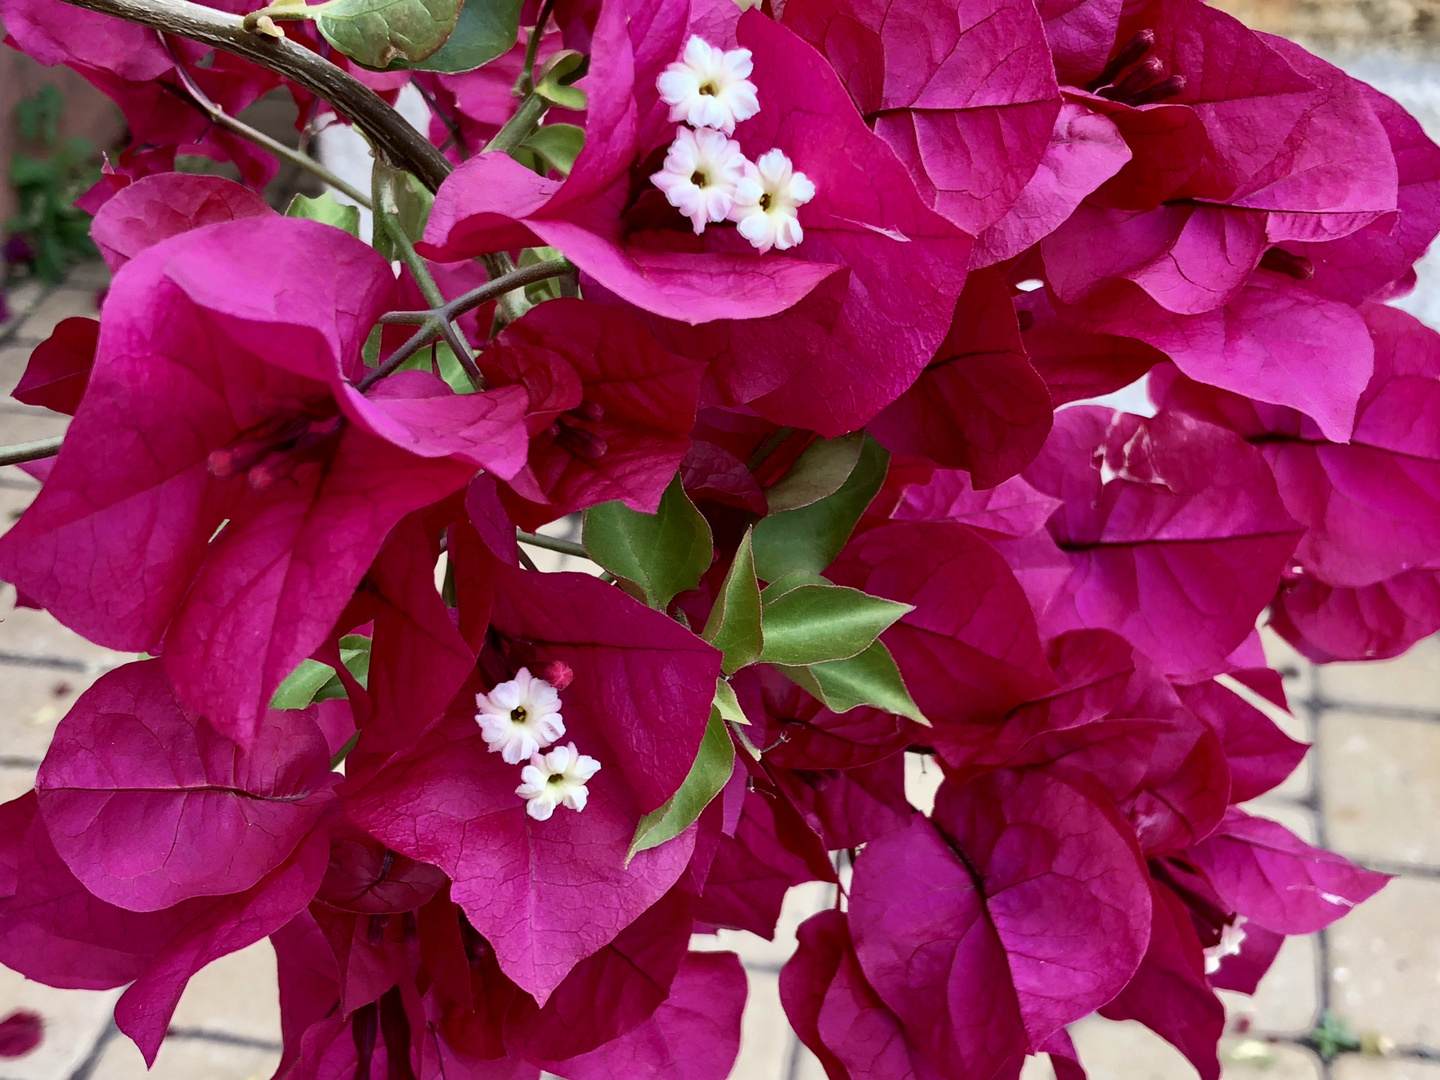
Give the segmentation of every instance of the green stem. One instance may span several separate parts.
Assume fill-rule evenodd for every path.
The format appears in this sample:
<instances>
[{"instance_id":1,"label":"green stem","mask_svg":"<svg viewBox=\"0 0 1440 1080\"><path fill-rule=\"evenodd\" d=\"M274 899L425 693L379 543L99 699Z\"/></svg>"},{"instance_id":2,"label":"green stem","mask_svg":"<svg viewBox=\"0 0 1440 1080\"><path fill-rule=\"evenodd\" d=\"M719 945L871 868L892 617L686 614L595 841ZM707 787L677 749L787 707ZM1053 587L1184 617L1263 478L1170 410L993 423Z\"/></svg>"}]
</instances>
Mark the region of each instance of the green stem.
<instances>
[{"instance_id":1,"label":"green stem","mask_svg":"<svg viewBox=\"0 0 1440 1080\"><path fill-rule=\"evenodd\" d=\"M415 334L382 364L363 378L356 388L363 392L380 379L390 374L438 335L442 335L444 326L452 323L455 318L491 299L499 298L523 286L573 271L573 267L567 260L557 259L514 270L431 310L391 312L381 316L380 323L388 325L415 325L419 327Z\"/></svg>"},{"instance_id":2,"label":"green stem","mask_svg":"<svg viewBox=\"0 0 1440 1080\"><path fill-rule=\"evenodd\" d=\"M265 149L277 157L307 171L364 208L372 209L371 198L328 169L322 164L299 150L289 147L230 115L200 88L171 47L168 39L163 32L157 32L172 60L177 74L186 91L202 111L217 125Z\"/></svg>"},{"instance_id":3,"label":"green stem","mask_svg":"<svg viewBox=\"0 0 1440 1080\"><path fill-rule=\"evenodd\" d=\"M538 47L553 8L554 0L544 0L536 23L529 33L525 57L520 82L521 92L527 95L534 91L533 73L538 53Z\"/></svg>"},{"instance_id":4,"label":"green stem","mask_svg":"<svg viewBox=\"0 0 1440 1080\"><path fill-rule=\"evenodd\" d=\"M485 152L495 152L509 154L519 147L522 142L533 133L549 107L549 103L533 91L524 100L516 112L485 147Z\"/></svg>"},{"instance_id":5,"label":"green stem","mask_svg":"<svg viewBox=\"0 0 1440 1080\"><path fill-rule=\"evenodd\" d=\"M581 544L571 541L539 534L530 533L517 529L516 535L519 542L528 545L580 558L589 559L589 555Z\"/></svg>"},{"instance_id":6,"label":"green stem","mask_svg":"<svg viewBox=\"0 0 1440 1080\"><path fill-rule=\"evenodd\" d=\"M338 768L345 760L357 745L360 734L358 730L336 753L332 758L330 763L330 767L332 771Z\"/></svg>"},{"instance_id":7,"label":"green stem","mask_svg":"<svg viewBox=\"0 0 1440 1080\"><path fill-rule=\"evenodd\" d=\"M796 429L792 427L780 427L756 450L747 463L747 469L753 473L757 469L778 449L780 445L794 433Z\"/></svg>"},{"instance_id":8,"label":"green stem","mask_svg":"<svg viewBox=\"0 0 1440 1080\"><path fill-rule=\"evenodd\" d=\"M482 390L485 384L468 344L453 324L454 315L444 313L446 305L443 295L425 263L416 251L399 218L399 207L395 186L402 174L377 162L376 207L375 220L389 236L418 285L424 298L436 313L427 325L443 339L455 355L475 390Z\"/></svg>"},{"instance_id":9,"label":"green stem","mask_svg":"<svg viewBox=\"0 0 1440 1080\"><path fill-rule=\"evenodd\" d=\"M64 436L0 447L0 466L18 464L52 457L59 453Z\"/></svg>"}]
</instances>

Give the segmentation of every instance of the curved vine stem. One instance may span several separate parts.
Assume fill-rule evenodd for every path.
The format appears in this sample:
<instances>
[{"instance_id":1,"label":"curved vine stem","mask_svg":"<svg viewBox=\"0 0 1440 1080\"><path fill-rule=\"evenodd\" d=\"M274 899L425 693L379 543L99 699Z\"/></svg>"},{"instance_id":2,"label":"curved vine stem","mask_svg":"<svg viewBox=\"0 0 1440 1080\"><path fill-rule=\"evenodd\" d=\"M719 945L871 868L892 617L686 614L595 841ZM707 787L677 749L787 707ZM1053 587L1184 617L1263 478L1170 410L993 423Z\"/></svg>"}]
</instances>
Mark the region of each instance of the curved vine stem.
<instances>
[{"instance_id":1,"label":"curved vine stem","mask_svg":"<svg viewBox=\"0 0 1440 1080\"><path fill-rule=\"evenodd\" d=\"M336 110L362 130L389 159L414 174L427 189L435 192L451 170L450 162L427 139L375 93L334 64L289 39L245 31L242 18L185 0L64 0L69 4L200 42L240 56L292 80L334 106Z\"/></svg>"},{"instance_id":2,"label":"curved vine stem","mask_svg":"<svg viewBox=\"0 0 1440 1080\"><path fill-rule=\"evenodd\" d=\"M419 328L412 337L375 369L366 375L356 388L363 392L380 379L392 373L405 361L438 336L443 336L446 328L458 317L487 301L500 298L523 286L572 272L574 266L564 259L555 259L514 270L431 310L391 312L381 316L380 323L388 325L415 325Z\"/></svg>"},{"instance_id":3,"label":"curved vine stem","mask_svg":"<svg viewBox=\"0 0 1440 1080\"><path fill-rule=\"evenodd\" d=\"M176 72L186 92L213 123L256 144L277 157L311 173L364 208L371 209L372 205L369 197L309 155L285 145L229 114L200 88L175 52L165 34L157 31L157 35L174 63Z\"/></svg>"},{"instance_id":4,"label":"curved vine stem","mask_svg":"<svg viewBox=\"0 0 1440 1080\"><path fill-rule=\"evenodd\" d=\"M52 438L5 446L0 446L0 466L18 464L55 456L62 446L63 435Z\"/></svg>"}]
</instances>

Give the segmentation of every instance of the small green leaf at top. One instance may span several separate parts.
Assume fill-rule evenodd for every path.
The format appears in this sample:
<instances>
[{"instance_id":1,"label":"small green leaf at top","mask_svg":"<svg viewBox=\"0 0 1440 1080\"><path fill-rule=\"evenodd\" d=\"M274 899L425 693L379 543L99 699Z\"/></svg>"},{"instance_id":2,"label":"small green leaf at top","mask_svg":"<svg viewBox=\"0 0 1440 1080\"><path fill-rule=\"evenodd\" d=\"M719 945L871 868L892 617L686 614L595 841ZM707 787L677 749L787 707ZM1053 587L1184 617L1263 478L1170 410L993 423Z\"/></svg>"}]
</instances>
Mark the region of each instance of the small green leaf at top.
<instances>
[{"instance_id":1,"label":"small green leaf at top","mask_svg":"<svg viewBox=\"0 0 1440 1080\"><path fill-rule=\"evenodd\" d=\"M836 491L812 503L769 515L756 524L754 532L754 554L757 574L762 581L773 581L790 571L800 569L818 573L830 565L848 540L860 518L883 484L888 467L889 455L872 437L866 434L853 470Z\"/></svg>"},{"instance_id":2,"label":"small green leaf at top","mask_svg":"<svg viewBox=\"0 0 1440 1080\"><path fill-rule=\"evenodd\" d=\"M657 846L678 836L693 823L725 786L734 768L734 748L719 710L713 707L696 760L680 788L666 803L640 820L626 862L637 853Z\"/></svg>"},{"instance_id":3,"label":"small green leaf at top","mask_svg":"<svg viewBox=\"0 0 1440 1080\"><path fill-rule=\"evenodd\" d=\"M760 593L754 566L751 529L746 530L717 596L701 635L703 639L723 651L722 670L728 675L758 660L764 644Z\"/></svg>"},{"instance_id":4,"label":"small green leaf at top","mask_svg":"<svg viewBox=\"0 0 1440 1080\"><path fill-rule=\"evenodd\" d=\"M316 197L311 197L301 194L296 194L285 211L286 217L312 220L338 228L358 238L360 231L360 218L358 206L340 203L329 190Z\"/></svg>"},{"instance_id":5,"label":"small green leaf at top","mask_svg":"<svg viewBox=\"0 0 1440 1080\"><path fill-rule=\"evenodd\" d=\"M765 492L769 513L774 514L811 505L837 492L851 476L859 462L864 443L864 432L857 432L834 439L819 439L809 445L785 474Z\"/></svg>"},{"instance_id":6,"label":"small green leaf at top","mask_svg":"<svg viewBox=\"0 0 1440 1080\"><path fill-rule=\"evenodd\" d=\"M390 68L428 71L449 74L458 74L475 70L507 53L517 42L522 0L466 0L453 30L440 49L422 61L414 62L398 60L391 63Z\"/></svg>"},{"instance_id":7,"label":"small green leaf at top","mask_svg":"<svg viewBox=\"0 0 1440 1080\"><path fill-rule=\"evenodd\" d=\"M398 60L413 63L425 60L440 50L457 24L463 0L328 0L316 14L317 26L323 36L338 50L365 67L381 70Z\"/></svg>"},{"instance_id":8,"label":"small green leaf at top","mask_svg":"<svg viewBox=\"0 0 1440 1080\"><path fill-rule=\"evenodd\" d=\"M789 666L804 666L853 657L870 647L877 636L914 607L872 596L855 589L826 584L802 584L771 599L762 594L764 643L760 661Z\"/></svg>"},{"instance_id":9,"label":"small green leaf at top","mask_svg":"<svg viewBox=\"0 0 1440 1080\"><path fill-rule=\"evenodd\" d=\"M823 662L804 667L777 666L778 670L834 712L843 713L860 706L870 706L892 714L902 716L926 726L931 724L914 702L887 647L877 640L860 653L847 659Z\"/></svg>"},{"instance_id":10,"label":"small green leaf at top","mask_svg":"<svg viewBox=\"0 0 1440 1080\"><path fill-rule=\"evenodd\" d=\"M590 558L630 586L633 593L657 610L665 610L676 594L695 588L711 564L713 548L709 525L684 492L678 473L668 486L654 515L633 511L617 500L587 509L583 519L582 542Z\"/></svg>"}]
</instances>

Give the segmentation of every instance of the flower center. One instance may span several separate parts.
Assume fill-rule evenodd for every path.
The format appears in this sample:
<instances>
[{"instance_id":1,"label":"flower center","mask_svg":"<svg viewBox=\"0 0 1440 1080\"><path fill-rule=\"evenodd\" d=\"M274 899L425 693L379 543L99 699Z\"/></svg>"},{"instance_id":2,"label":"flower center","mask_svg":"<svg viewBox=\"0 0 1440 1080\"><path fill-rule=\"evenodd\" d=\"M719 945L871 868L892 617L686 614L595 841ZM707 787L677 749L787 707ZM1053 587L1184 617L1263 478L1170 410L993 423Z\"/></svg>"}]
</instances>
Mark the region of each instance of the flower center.
<instances>
[{"instance_id":1,"label":"flower center","mask_svg":"<svg viewBox=\"0 0 1440 1080\"><path fill-rule=\"evenodd\" d=\"M526 710L523 706L519 706L510 710L510 718L513 723L522 724L526 721L528 715Z\"/></svg>"},{"instance_id":2,"label":"flower center","mask_svg":"<svg viewBox=\"0 0 1440 1080\"><path fill-rule=\"evenodd\" d=\"M698 93L707 96L718 96L718 90L711 81L699 86Z\"/></svg>"},{"instance_id":3,"label":"flower center","mask_svg":"<svg viewBox=\"0 0 1440 1080\"><path fill-rule=\"evenodd\" d=\"M761 210L768 212L772 206L772 197L770 193L766 192L761 195L758 204Z\"/></svg>"},{"instance_id":4,"label":"flower center","mask_svg":"<svg viewBox=\"0 0 1440 1080\"><path fill-rule=\"evenodd\" d=\"M557 785L562 784L565 780L565 774L555 773L547 777L547 784L552 785Z\"/></svg>"},{"instance_id":5,"label":"flower center","mask_svg":"<svg viewBox=\"0 0 1440 1080\"><path fill-rule=\"evenodd\" d=\"M206 462L210 475L223 480L245 474L251 489L261 493L289 475L304 462L323 459L330 452L343 424L334 400L328 397L321 399L264 399L256 402L256 410L268 418L235 436L230 443L211 452Z\"/></svg>"},{"instance_id":6,"label":"flower center","mask_svg":"<svg viewBox=\"0 0 1440 1080\"><path fill-rule=\"evenodd\" d=\"M709 179L705 172L698 169L691 174L690 182L698 187L704 187L708 185Z\"/></svg>"}]
</instances>

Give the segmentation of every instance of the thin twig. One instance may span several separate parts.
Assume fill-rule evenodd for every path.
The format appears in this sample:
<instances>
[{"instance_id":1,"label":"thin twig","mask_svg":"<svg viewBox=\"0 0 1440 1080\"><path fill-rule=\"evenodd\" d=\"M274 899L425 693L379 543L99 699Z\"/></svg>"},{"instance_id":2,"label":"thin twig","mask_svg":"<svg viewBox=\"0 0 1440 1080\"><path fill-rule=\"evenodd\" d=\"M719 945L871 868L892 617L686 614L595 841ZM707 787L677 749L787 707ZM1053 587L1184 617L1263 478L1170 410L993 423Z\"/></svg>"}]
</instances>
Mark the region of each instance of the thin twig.
<instances>
[{"instance_id":1,"label":"thin twig","mask_svg":"<svg viewBox=\"0 0 1440 1080\"><path fill-rule=\"evenodd\" d=\"M533 133L549 108L549 103L537 93L531 92L522 102L519 108L488 143L485 148L486 153L502 153L509 154L519 147L521 143Z\"/></svg>"},{"instance_id":2,"label":"thin twig","mask_svg":"<svg viewBox=\"0 0 1440 1080\"><path fill-rule=\"evenodd\" d=\"M520 543L588 560L590 558L584 547L580 543L540 534L530 533L517 529L516 533L517 539Z\"/></svg>"},{"instance_id":3,"label":"thin twig","mask_svg":"<svg viewBox=\"0 0 1440 1080\"><path fill-rule=\"evenodd\" d=\"M0 447L0 466L18 464L52 457L59 453L63 440L63 435L52 438Z\"/></svg>"},{"instance_id":4,"label":"thin twig","mask_svg":"<svg viewBox=\"0 0 1440 1080\"><path fill-rule=\"evenodd\" d=\"M239 55L295 82L335 107L338 112L360 128L385 155L414 174L427 189L435 192L451 170L450 162L422 135L380 97L342 69L294 41L244 31L241 18L186 0L65 0L72 5L187 38Z\"/></svg>"},{"instance_id":5,"label":"thin twig","mask_svg":"<svg viewBox=\"0 0 1440 1080\"><path fill-rule=\"evenodd\" d=\"M478 287L446 303L444 307L453 318L505 293L541 281L571 273L574 269L567 259L560 258L513 270L509 274ZM383 314L379 320L385 324L422 325L435 315L436 311L399 311Z\"/></svg>"},{"instance_id":6,"label":"thin twig","mask_svg":"<svg viewBox=\"0 0 1440 1080\"><path fill-rule=\"evenodd\" d=\"M528 36L526 52L519 85L522 94L530 94L534 88L533 73L538 54L538 48L551 14L555 0L544 0L535 25Z\"/></svg>"},{"instance_id":7,"label":"thin twig","mask_svg":"<svg viewBox=\"0 0 1440 1080\"><path fill-rule=\"evenodd\" d=\"M419 287L425 299L437 311L445 308L444 297L424 261L417 253L399 218L399 207L395 190L396 174L392 169L387 168L377 172L379 187L375 196L377 204L377 220L388 234ZM451 315L437 318L436 330L455 355L471 384L477 390L484 389L485 384L468 344L456 328Z\"/></svg>"},{"instance_id":8,"label":"thin twig","mask_svg":"<svg viewBox=\"0 0 1440 1080\"><path fill-rule=\"evenodd\" d=\"M470 155L469 147L460 124L440 106L439 99L417 80L412 82L429 108L441 121L450 133L451 138L458 149L462 160L467 159Z\"/></svg>"},{"instance_id":9,"label":"thin twig","mask_svg":"<svg viewBox=\"0 0 1440 1080\"><path fill-rule=\"evenodd\" d=\"M167 36L157 30L157 35L174 63L177 76L196 105L217 125L258 145L276 156L314 175L364 208L371 209L372 205L369 197L307 154L289 147L230 115L199 87L171 46Z\"/></svg>"},{"instance_id":10,"label":"thin twig","mask_svg":"<svg viewBox=\"0 0 1440 1080\"><path fill-rule=\"evenodd\" d=\"M461 315L489 300L503 296L522 286L572 271L572 266L567 260L557 259L512 271L431 310L392 312L381 316L380 323L390 325L415 325L419 327L415 334L356 386L362 393L380 379L394 372L403 363L437 336L444 336L444 328Z\"/></svg>"}]
</instances>

